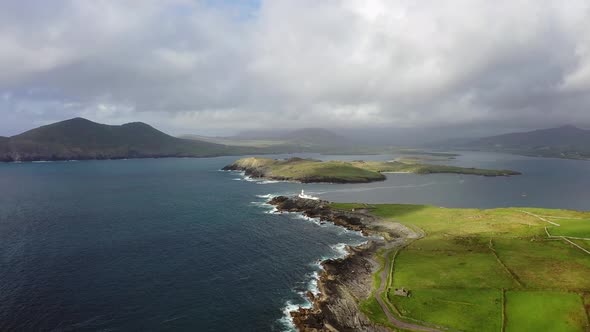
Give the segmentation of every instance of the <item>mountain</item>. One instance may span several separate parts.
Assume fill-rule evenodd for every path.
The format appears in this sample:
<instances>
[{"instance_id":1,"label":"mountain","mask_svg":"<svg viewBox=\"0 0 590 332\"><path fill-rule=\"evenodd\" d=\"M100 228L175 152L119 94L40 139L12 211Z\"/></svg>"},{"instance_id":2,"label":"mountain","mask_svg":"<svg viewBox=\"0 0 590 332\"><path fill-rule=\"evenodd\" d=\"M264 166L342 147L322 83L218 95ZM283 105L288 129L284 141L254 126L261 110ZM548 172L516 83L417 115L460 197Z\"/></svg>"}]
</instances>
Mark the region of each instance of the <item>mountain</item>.
<instances>
[{"instance_id":1,"label":"mountain","mask_svg":"<svg viewBox=\"0 0 590 332\"><path fill-rule=\"evenodd\" d=\"M234 136L230 137L230 139L237 140L254 140L259 141L263 140L274 141L280 141L293 143L306 144L323 145L338 146L348 144L350 143L348 139L329 130L321 128L302 128L304 129L286 130L254 130L241 132Z\"/></svg>"},{"instance_id":2,"label":"mountain","mask_svg":"<svg viewBox=\"0 0 590 332\"><path fill-rule=\"evenodd\" d=\"M572 158L578 159L590 157L590 130L583 129L570 125L561 126L561 127L537 130L526 132L511 133L500 135L476 139L463 143L461 147L511 152L527 155L549 157Z\"/></svg>"},{"instance_id":3,"label":"mountain","mask_svg":"<svg viewBox=\"0 0 590 332\"><path fill-rule=\"evenodd\" d=\"M242 147L244 148L248 147L257 148L266 153L283 153L306 152L335 153L350 153L363 154L368 152L367 146L360 146L352 144L350 140L329 130L318 128L303 128L305 129L287 130L253 130L241 132L234 136L224 137L207 137L196 135L182 135L181 138Z\"/></svg>"},{"instance_id":4,"label":"mountain","mask_svg":"<svg viewBox=\"0 0 590 332\"><path fill-rule=\"evenodd\" d=\"M202 141L181 139L166 134L144 123L138 122L129 123L122 125L108 125L96 123L82 118L75 118L40 127L8 138L0 138L0 161L18 161L88 159L111 159L157 157L195 157L214 156L226 154L238 154L243 150L239 148Z\"/></svg>"},{"instance_id":5,"label":"mountain","mask_svg":"<svg viewBox=\"0 0 590 332\"><path fill-rule=\"evenodd\" d=\"M319 128L305 128L287 132L282 135L281 139L290 141L295 142L320 145L325 146L341 146L345 145L350 144L350 140L345 137L334 133L328 130Z\"/></svg>"}]
</instances>

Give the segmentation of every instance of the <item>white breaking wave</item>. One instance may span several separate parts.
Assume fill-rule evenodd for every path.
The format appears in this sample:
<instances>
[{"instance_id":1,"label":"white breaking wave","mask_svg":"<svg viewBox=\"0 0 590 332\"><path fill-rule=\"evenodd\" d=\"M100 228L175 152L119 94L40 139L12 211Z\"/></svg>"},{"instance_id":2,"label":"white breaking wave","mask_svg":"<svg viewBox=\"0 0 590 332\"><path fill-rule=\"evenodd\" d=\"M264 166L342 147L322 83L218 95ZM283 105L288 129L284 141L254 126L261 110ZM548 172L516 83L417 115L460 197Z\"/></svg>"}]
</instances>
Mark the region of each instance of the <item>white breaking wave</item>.
<instances>
[{"instance_id":1,"label":"white breaking wave","mask_svg":"<svg viewBox=\"0 0 590 332\"><path fill-rule=\"evenodd\" d=\"M276 195L270 194L267 194L263 195L257 195L255 196L261 198L270 199L276 197Z\"/></svg>"},{"instance_id":2,"label":"white breaking wave","mask_svg":"<svg viewBox=\"0 0 590 332\"><path fill-rule=\"evenodd\" d=\"M329 247L337 253L337 257L334 258L343 258L347 256L349 254L346 248L348 247L348 245L344 243L337 243L339 244L332 245Z\"/></svg>"},{"instance_id":3,"label":"white breaking wave","mask_svg":"<svg viewBox=\"0 0 590 332\"><path fill-rule=\"evenodd\" d=\"M330 246L335 254L324 257L310 264L316 270L306 276L305 280L306 286L304 291L296 288L292 290L301 297L301 304L296 304L291 300L286 301L282 310L283 315L278 321L285 331L296 331L292 318L290 313L300 308L311 308L312 304L307 296L307 291L311 292L315 296L320 295L319 282L319 278L320 274L323 269L322 262L329 259L337 259L344 258L349 255L347 248L348 244L344 243L338 243ZM276 207L267 203L267 200L276 196L279 194L264 194L255 196L265 200L261 202L251 202L252 204L269 209L263 213L272 214L286 214L298 219L313 223L321 227L333 227L342 228L341 233L348 232L362 236L361 232L349 230L341 226L337 226L330 222L324 222L317 218L306 217L302 212L279 212ZM352 243L351 245L356 246L368 242L364 241L360 243Z\"/></svg>"},{"instance_id":4,"label":"white breaking wave","mask_svg":"<svg viewBox=\"0 0 590 332\"><path fill-rule=\"evenodd\" d=\"M269 180L261 180L256 183L258 184L262 184L260 185L267 184L271 184L283 182L285 181Z\"/></svg>"},{"instance_id":5,"label":"white breaking wave","mask_svg":"<svg viewBox=\"0 0 590 332\"><path fill-rule=\"evenodd\" d=\"M308 289L314 296L318 296L320 293L318 285L319 277L319 273L316 271L314 271L312 275L312 279L310 281L308 285Z\"/></svg>"},{"instance_id":6,"label":"white breaking wave","mask_svg":"<svg viewBox=\"0 0 590 332\"><path fill-rule=\"evenodd\" d=\"M273 206L272 205L272 209L270 211L266 211L265 213L270 214L279 214L282 212L279 212L277 208Z\"/></svg>"},{"instance_id":7,"label":"white breaking wave","mask_svg":"<svg viewBox=\"0 0 590 332\"><path fill-rule=\"evenodd\" d=\"M284 332L295 332L297 331L293 322L293 320L290 314L290 312L297 310L300 307L305 307L303 306L297 305L292 303L291 301L287 301L282 311L283 312L283 316L279 321L284 327Z\"/></svg>"}]
</instances>

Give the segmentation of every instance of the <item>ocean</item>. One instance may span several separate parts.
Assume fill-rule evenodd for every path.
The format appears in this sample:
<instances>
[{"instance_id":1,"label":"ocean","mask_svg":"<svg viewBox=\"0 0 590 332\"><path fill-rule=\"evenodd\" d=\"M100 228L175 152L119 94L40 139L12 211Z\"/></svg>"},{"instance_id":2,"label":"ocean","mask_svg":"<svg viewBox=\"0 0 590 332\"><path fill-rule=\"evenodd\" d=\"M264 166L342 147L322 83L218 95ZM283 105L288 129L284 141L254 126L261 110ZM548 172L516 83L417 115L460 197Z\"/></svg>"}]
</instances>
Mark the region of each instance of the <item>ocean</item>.
<instances>
[{"instance_id":1,"label":"ocean","mask_svg":"<svg viewBox=\"0 0 590 332\"><path fill-rule=\"evenodd\" d=\"M236 172L224 172L219 170L237 157L191 159L158 159L0 164L0 331L284 331L292 329L286 313L289 308L307 304L304 293L315 288L314 277L319 271L319 260L345 255L344 245L357 245L367 240L361 235L330 224L321 224L294 214L276 214L264 203L273 195L298 193L301 189L329 200L350 202L431 204L439 206L487 208L509 206L531 206L588 210L590 198L590 162L569 160L532 158L492 153L464 153L458 159L444 163L465 166L512 169L523 172L522 176L495 178L442 174L432 175L390 174L385 182L349 185L289 183L251 180ZM325 159L366 159L387 160L396 156L324 156L313 154L299 154L295 156Z\"/></svg>"}]
</instances>

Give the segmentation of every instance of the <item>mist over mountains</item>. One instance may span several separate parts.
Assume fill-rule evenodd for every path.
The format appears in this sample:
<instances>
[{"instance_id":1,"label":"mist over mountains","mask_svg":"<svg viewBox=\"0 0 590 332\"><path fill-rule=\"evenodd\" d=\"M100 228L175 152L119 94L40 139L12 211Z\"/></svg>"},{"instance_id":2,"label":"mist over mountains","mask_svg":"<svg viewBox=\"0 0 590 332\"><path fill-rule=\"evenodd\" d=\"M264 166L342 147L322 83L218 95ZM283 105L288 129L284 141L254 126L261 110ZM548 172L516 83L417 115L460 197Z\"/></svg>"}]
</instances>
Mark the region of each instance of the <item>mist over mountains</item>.
<instances>
[{"instance_id":1,"label":"mist over mountains","mask_svg":"<svg viewBox=\"0 0 590 332\"><path fill-rule=\"evenodd\" d=\"M563 158L582 159L590 157L590 130L582 129L572 125L565 125L560 127L535 130L526 132L510 133L471 140L456 144L455 147L469 149L476 149L507 152L534 156Z\"/></svg>"},{"instance_id":2,"label":"mist over mountains","mask_svg":"<svg viewBox=\"0 0 590 332\"><path fill-rule=\"evenodd\" d=\"M172 136L141 122L133 122L121 125L105 125L81 118L74 118L29 130L11 137L0 137L0 161L66 160L180 157L199 157L231 155L311 152L334 154L363 154L384 153L406 149L457 150L476 150L497 151L535 156L582 159L590 157L590 131L570 125L553 128L475 138L443 139L431 140L446 134L444 130L425 133L409 129L402 130L386 129L369 131L365 130L309 128L288 130L246 131L227 137L210 137L195 135Z\"/></svg>"}]
</instances>

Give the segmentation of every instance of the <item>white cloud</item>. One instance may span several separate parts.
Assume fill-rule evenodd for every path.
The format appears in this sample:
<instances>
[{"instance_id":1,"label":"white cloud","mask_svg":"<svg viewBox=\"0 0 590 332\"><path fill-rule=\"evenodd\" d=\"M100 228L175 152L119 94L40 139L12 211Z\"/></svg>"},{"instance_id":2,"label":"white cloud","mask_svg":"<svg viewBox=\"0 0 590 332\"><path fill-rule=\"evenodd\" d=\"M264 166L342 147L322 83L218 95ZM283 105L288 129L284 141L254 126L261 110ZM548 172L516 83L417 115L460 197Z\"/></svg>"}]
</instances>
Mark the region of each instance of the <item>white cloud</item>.
<instances>
[{"instance_id":1,"label":"white cloud","mask_svg":"<svg viewBox=\"0 0 590 332\"><path fill-rule=\"evenodd\" d=\"M53 2L9 0L0 5L0 93L10 93L12 99L33 100L25 105L44 110L30 114L42 114L51 120L77 113L107 122L141 119L163 124L175 132L197 131L207 128L251 128L269 126L431 126L460 123L507 123L528 126L552 125L556 122L590 122L590 112L586 112L590 81L590 3L581 0L540 2L533 0L505 1L464 0L448 1L328 0L266 0L253 9L249 6L186 1L58 1ZM1 104L0 113L14 113L16 102ZM110 112L100 111L100 105L109 105ZM55 103L77 106L56 108Z\"/></svg>"}]
</instances>

